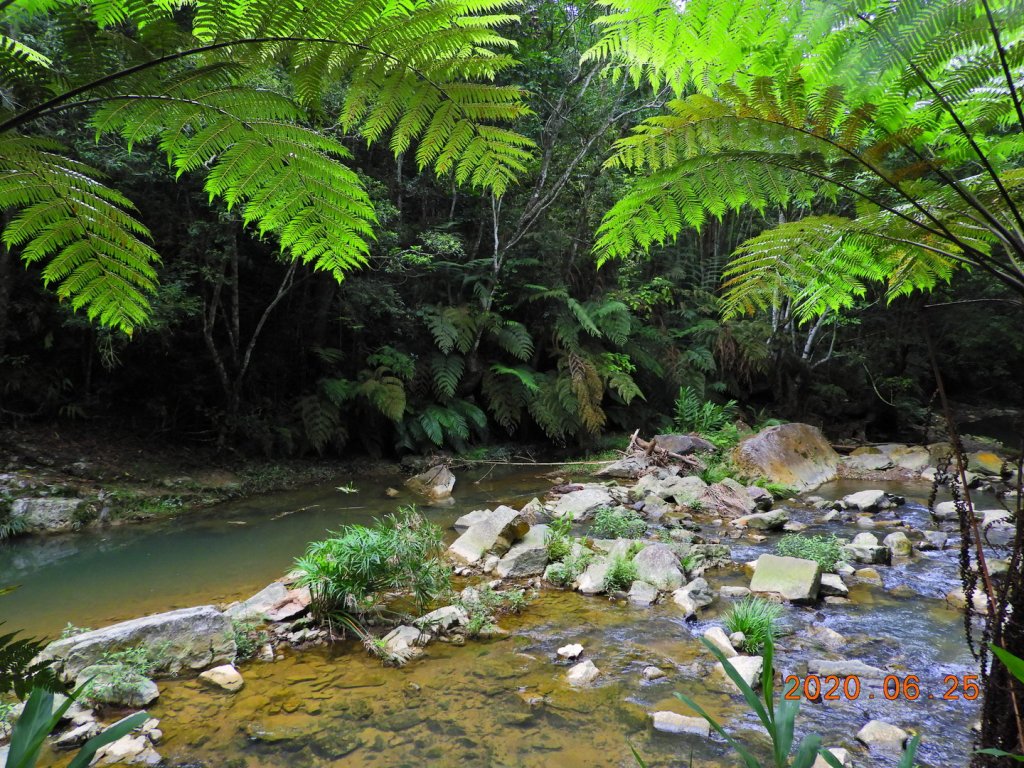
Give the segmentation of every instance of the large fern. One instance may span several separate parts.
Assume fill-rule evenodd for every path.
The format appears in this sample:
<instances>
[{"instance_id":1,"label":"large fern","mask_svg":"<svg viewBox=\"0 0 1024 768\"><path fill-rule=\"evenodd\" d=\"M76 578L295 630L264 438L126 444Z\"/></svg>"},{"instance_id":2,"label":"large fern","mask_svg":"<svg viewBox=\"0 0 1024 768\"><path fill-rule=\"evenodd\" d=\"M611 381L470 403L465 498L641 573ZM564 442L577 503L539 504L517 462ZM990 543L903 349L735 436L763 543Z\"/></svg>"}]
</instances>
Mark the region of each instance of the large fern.
<instances>
[{"instance_id":1,"label":"large fern","mask_svg":"<svg viewBox=\"0 0 1024 768\"><path fill-rule=\"evenodd\" d=\"M840 204L847 215L814 217L770 231L744 244L729 272L725 308L730 315L792 298L803 318L848 305L872 281L886 280L891 297L934 286L960 267L977 267L1024 294L1024 198L1019 169L1024 147L1020 68L1024 58L1024 14L1009 0L966 4L957 0L813 1L691 0L683 9L669 0L610 0L604 38L588 55L607 61L614 75L669 83L678 95L663 114L648 118L620 143L609 163L634 175L630 189L605 217L597 245L599 259L619 258L675 237L685 227L701 227L707 218L746 205L803 212L821 204Z\"/></svg>"},{"instance_id":2,"label":"large fern","mask_svg":"<svg viewBox=\"0 0 1024 768\"><path fill-rule=\"evenodd\" d=\"M376 219L365 188L347 163L350 154L338 139L313 127L320 116L321 95L343 86L344 100L337 118L344 132L370 142L387 140L396 155L414 148L419 165L500 196L529 161L531 143L502 126L527 112L519 89L492 81L512 64L511 45L495 28L511 20L508 0L439 0L409 3L371 0L301 2L297 0L116 0L87 4L64 0L15 0L0 5L0 73L14 97L0 103L0 210L16 213L2 237L27 262L41 262L45 282L54 284L58 294L102 323L128 331L145 321L157 263L146 229L132 217L130 203L99 180L97 172L68 158L67 149L32 135L46 118L71 109L80 113L98 137L117 133L130 148L137 142L157 141L175 174L201 172L209 195L238 210L260 235L273 235L290 257L340 277L365 262ZM41 16L50 25L60 57L49 57L22 40L21 30Z\"/></svg>"}]
</instances>

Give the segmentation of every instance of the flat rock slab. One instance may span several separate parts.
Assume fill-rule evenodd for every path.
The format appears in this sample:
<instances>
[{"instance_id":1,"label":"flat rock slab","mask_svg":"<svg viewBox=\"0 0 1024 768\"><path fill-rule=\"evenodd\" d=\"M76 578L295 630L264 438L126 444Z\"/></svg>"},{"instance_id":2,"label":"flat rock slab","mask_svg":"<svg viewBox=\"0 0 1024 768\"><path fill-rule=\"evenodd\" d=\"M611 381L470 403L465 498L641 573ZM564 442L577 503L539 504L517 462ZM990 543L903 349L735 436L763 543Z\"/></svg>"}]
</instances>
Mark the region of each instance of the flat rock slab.
<instances>
[{"instance_id":1,"label":"flat rock slab","mask_svg":"<svg viewBox=\"0 0 1024 768\"><path fill-rule=\"evenodd\" d=\"M265 613L287 597L289 590L285 585L279 582L273 582L256 594L244 601L231 604L223 612L232 619L240 621L262 619Z\"/></svg>"},{"instance_id":2,"label":"flat rock slab","mask_svg":"<svg viewBox=\"0 0 1024 768\"><path fill-rule=\"evenodd\" d=\"M680 565L680 560L674 549L666 544L651 544L639 552L632 560L637 569L637 578L654 586L661 590L670 591L683 586L684 578Z\"/></svg>"},{"instance_id":3,"label":"flat rock slab","mask_svg":"<svg viewBox=\"0 0 1024 768\"><path fill-rule=\"evenodd\" d=\"M509 507L502 505L490 513L487 517L471 526L450 546L449 551L460 562L471 565L478 563L488 553L502 555L510 549L512 545L528 532L529 526L518 511Z\"/></svg>"},{"instance_id":4,"label":"flat rock slab","mask_svg":"<svg viewBox=\"0 0 1024 768\"><path fill-rule=\"evenodd\" d=\"M693 734L706 738L710 737L710 725L705 719L698 717L691 717L682 715L669 711L660 711L651 713L652 723L654 730L665 733L678 734Z\"/></svg>"},{"instance_id":5,"label":"flat rock slab","mask_svg":"<svg viewBox=\"0 0 1024 768\"><path fill-rule=\"evenodd\" d=\"M805 559L764 554L759 557L754 575L751 581L750 590L755 593L776 593L793 602L812 602L817 599L821 583L821 569L817 562Z\"/></svg>"},{"instance_id":6,"label":"flat rock slab","mask_svg":"<svg viewBox=\"0 0 1024 768\"><path fill-rule=\"evenodd\" d=\"M162 675L177 676L184 671L205 669L220 663L232 663L235 657L236 647L230 618L212 606L208 605L156 614L116 624L56 641L47 646L40 655L41 659L63 659L65 675L73 679L86 667L96 664L109 652L141 645L159 652L161 662L157 672Z\"/></svg>"},{"instance_id":7,"label":"flat rock slab","mask_svg":"<svg viewBox=\"0 0 1024 768\"><path fill-rule=\"evenodd\" d=\"M551 505L551 512L553 517L564 517L568 516L577 521L588 519L598 508L614 506L616 502L604 486L592 485L564 494Z\"/></svg>"},{"instance_id":8,"label":"flat rock slab","mask_svg":"<svg viewBox=\"0 0 1024 768\"><path fill-rule=\"evenodd\" d=\"M808 673L824 676L851 677L858 677L865 680L883 680L888 673L880 668L874 667L858 660L812 660L808 661Z\"/></svg>"},{"instance_id":9,"label":"flat rock slab","mask_svg":"<svg viewBox=\"0 0 1024 768\"><path fill-rule=\"evenodd\" d=\"M524 537L510 548L497 564L494 573L501 578L520 578L543 574L548 562L546 539L549 529L547 525L541 524L531 527Z\"/></svg>"}]
</instances>

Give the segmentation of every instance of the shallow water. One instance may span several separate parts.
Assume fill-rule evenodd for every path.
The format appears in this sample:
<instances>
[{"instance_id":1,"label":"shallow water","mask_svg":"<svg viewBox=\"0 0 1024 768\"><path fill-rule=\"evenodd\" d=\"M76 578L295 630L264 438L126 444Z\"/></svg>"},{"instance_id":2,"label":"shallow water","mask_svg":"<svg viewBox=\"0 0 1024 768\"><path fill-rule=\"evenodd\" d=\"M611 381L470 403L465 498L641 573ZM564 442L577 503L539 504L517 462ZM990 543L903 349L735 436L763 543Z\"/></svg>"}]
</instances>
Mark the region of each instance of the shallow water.
<instances>
[{"instance_id":1,"label":"shallow water","mask_svg":"<svg viewBox=\"0 0 1024 768\"><path fill-rule=\"evenodd\" d=\"M501 619L509 638L457 646L433 643L423 658L401 669L384 668L355 644L286 654L281 662L244 664L245 689L234 695L208 691L193 681L161 681L161 697L150 709L166 735L159 750L171 764L234 768L284 768L288 766L633 766L630 743L654 766L733 766L738 763L721 740L653 733L646 713L665 708L692 715L673 693L688 693L752 745L760 744L756 721L738 696L716 690L709 680L710 659L697 638L729 604L721 599L697 622L686 622L671 604L642 610L610 599L544 589L521 616ZM248 596L285 571L310 540L346 522L365 521L411 499L386 499L383 488L401 485L399 477L353 478L360 493L344 495L334 488L351 478L333 484L219 507L207 515L7 546L0 550L2 581L24 584L0 602L0 618L36 633L55 634L67 621L91 627L157 610ZM850 605L787 608L776 663L782 675L801 674L811 658L852 658L921 678L921 699L888 701L879 687L865 682L858 700L803 704L798 733L821 732L826 744L850 747L859 766L895 766L895 758L866 754L852 737L868 719L879 718L925 734L920 765L947 768L966 764L975 704L942 699L944 675L974 674L959 613L947 609L941 597L957 582L955 552L948 550L882 569L884 586L854 585ZM430 516L445 527L465 511L504 502L520 504L550 485L538 469L459 473L455 506L429 509ZM596 687L574 691L563 680L568 665L556 659L556 648L577 641L602 672ZM735 566L706 574L711 586L748 583L740 563L772 549L776 536L763 542L733 541ZM814 623L831 627L849 640L837 654L820 648L807 630ZM922 523L928 514L915 500L927 495L927 486L887 487L912 499L899 517ZM818 494L833 498L868 486L849 482L822 488ZM646 682L640 673L649 664L668 673L662 681ZM808 528L808 533L856 533L859 529L836 526ZM797 506L792 517L811 524L821 514Z\"/></svg>"}]
</instances>

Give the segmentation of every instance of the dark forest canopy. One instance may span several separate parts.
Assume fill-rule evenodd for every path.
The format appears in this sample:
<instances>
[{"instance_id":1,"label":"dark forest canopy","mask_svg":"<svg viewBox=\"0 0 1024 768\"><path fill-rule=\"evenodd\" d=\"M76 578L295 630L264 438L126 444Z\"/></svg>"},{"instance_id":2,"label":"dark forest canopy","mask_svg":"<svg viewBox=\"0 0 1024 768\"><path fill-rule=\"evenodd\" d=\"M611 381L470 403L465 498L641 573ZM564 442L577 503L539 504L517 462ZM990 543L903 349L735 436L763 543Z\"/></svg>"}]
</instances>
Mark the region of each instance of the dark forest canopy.
<instances>
[{"instance_id":1,"label":"dark forest canopy","mask_svg":"<svg viewBox=\"0 0 1024 768\"><path fill-rule=\"evenodd\" d=\"M1009 2L719 2L602 4L470 2L76 2L18 0L0 3L0 199L4 225L0 264L0 419L107 418L276 455L348 450L393 453L503 439L588 443L605 431L663 424L682 385L704 397L740 399L749 413L824 420L831 431L884 437L923 426L934 387L921 340L926 319L954 396L975 403L1020 402L1024 352L1020 329L1024 224L1021 220L1022 14Z\"/></svg>"}]
</instances>

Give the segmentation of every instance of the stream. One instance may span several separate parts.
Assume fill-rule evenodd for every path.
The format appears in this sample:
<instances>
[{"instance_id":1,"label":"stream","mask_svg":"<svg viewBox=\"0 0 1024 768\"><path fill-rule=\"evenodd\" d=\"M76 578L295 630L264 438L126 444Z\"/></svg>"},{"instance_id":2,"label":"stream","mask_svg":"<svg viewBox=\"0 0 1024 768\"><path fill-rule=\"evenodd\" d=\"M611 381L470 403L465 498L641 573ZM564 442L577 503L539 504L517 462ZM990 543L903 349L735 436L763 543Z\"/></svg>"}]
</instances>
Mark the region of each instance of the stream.
<instances>
[{"instance_id":1,"label":"stream","mask_svg":"<svg viewBox=\"0 0 1024 768\"><path fill-rule=\"evenodd\" d=\"M634 766L631 744L650 766L734 766L739 763L722 739L654 733L647 712L669 709L692 715L674 692L691 695L750 746L764 743L755 718L737 696L711 688L704 670L708 656L697 639L732 602L720 598L695 621L687 621L671 602L644 609L625 602L545 588L521 615L500 619L510 637L464 645L431 644L422 658L401 669L387 668L354 643L285 654L281 661L243 663L244 688L237 694L209 691L194 680L160 681L161 696L149 709L166 736L158 748L168 764L228 768L327 766ZM404 490L397 500L385 497L385 487L402 488L402 476L339 477L337 483L231 503L188 517L0 545L0 585L21 585L0 601L0 622L33 635L55 637L67 623L92 628L158 611L247 597L287 571L308 542L345 523L368 521L413 500ZM955 542L950 550L922 553L881 571L883 586L852 582L849 604L786 608L775 664L782 674L800 674L810 658L855 659L921 680L920 699L887 701L880 688L867 685L858 699L803 704L796 732L820 732L826 745L850 748L857 766L895 766L896 759L867 753L852 738L873 717L925 734L918 765L949 768L967 763L977 702L943 700L945 676L977 674L966 644L961 614L947 607L942 596L958 584ZM497 468L458 472L454 506L424 508L454 538L451 523L465 512L504 503L519 507L551 486L538 468ZM916 528L927 527L926 485L843 481L824 486L815 493L830 499L871 487L907 496L899 516ZM732 543L734 567L708 571L711 588L750 583L741 563L774 550L775 534L760 543L744 537ZM557 647L578 641L603 674L592 688L573 689L563 681L568 664L557 659ZM810 524L807 534L855 535L862 528L813 525L820 512L787 504L791 519ZM838 653L825 650L807 630L814 624L826 626L848 639ZM640 673L649 664L662 668L667 677L649 682ZM351 479L360 491L347 495L336 488Z\"/></svg>"}]
</instances>

